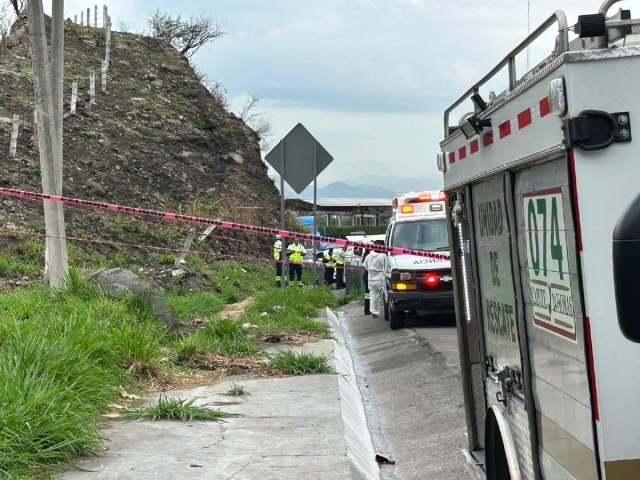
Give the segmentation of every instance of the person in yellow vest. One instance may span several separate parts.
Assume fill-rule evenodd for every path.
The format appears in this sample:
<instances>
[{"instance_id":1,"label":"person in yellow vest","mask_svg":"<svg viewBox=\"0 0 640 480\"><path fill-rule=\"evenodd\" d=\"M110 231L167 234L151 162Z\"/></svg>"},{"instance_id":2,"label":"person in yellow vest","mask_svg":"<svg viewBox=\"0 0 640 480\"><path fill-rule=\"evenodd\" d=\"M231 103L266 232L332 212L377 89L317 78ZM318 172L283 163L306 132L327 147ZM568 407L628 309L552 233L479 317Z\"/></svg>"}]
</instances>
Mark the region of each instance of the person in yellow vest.
<instances>
[{"instance_id":1,"label":"person in yellow vest","mask_svg":"<svg viewBox=\"0 0 640 480\"><path fill-rule=\"evenodd\" d=\"M287 255L289 258L290 263L289 272L289 278L290 282L294 282L294 277L297 276L298 280L298 286L302 286L302 263L306 254L306 250L304 246L300 244L299 240L296 237L293 244L290 244L287 248Z\"/></svg>"},{"instance_id":2,"label":"person in yellow vest","mask_svg":"<svg viewBox=\"0 0 640 480\"><path fill-rule=\"evenodd\" d=\"M326 285L330 287L334 282L333 278L335 269L335 262L332 257L333 253L333 248L331 248L326 251L323 258L324 268L324 280Z\"/></svg>"},{"instance_id":3,"label":"person in yellow vest","mask_svg":"<svg viewBox=\"0 0 640 480\"><path fill-rule=\"evenodd\" d=\"M344 281L344 271L345 253L342 247L338 246L334 250L332 257L335 261L336 283L336 290L340 290L345 288Z\"/></svg>"},{"instance_id":4,"label":"person in yellow vest","mask_svg":"<svg viewBox=\"0 0 640 480\"><path fill-rule=\"evenodd\" d=\"M277 287L281 287L283 279L282 277L283 273L282 270L283 266L282 259L283 261L282 254L282 238L280 235L276 235L276 240L274 244L274 259L276 263L276 283Z\"/></svg>"}]
</instances>

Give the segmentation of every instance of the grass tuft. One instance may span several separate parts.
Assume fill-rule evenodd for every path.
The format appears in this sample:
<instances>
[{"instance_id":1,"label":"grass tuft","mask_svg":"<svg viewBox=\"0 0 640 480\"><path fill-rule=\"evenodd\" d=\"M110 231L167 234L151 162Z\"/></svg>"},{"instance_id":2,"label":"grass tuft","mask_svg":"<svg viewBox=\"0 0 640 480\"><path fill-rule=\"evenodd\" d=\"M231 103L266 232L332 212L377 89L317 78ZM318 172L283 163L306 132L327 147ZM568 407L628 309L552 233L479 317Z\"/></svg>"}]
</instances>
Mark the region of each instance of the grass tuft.
<instances>
[{"instance_id":1,"label":"grass tuft","mask_svg":"<svg viewBox=\"0 0 640 480\"><path fill-rule=\"evenodd\" d=\"M235 384L233 384L231 389L227 392L227 395L234 397L245 396L250 396L251 394L246 390L244 386Z\"/></svg>"},{"instance_id":2,"label":"grass tuft","mask_svg":"<svg viewBox=\"0 0 640 480\"><path fill-rule=\"evenodd\" d=\"M312 353L304 352L298 353L291 350L281 350L276 353L266 356L272 366L290 375L301 375L310 374L329 373L331 370L328 363L328 358L324 356L318 356Z\"/></svg>"},{"instance_id":3,"label":"grass tuft","mask_svg":"<svg viewBox=\"0 0 640 480\"><path fill-rule=\"evenodd\" d=\"M157 405L148 406L139 410L129 411L123 412L122 417L141 420L147 419L152 421L163 420L190 422L194 420L217 421L226 418L237 417L241 415L214 410L199 406L194 405L196 399L189 400L164 396L160 395Z\"/></svg>"}]
</instances>

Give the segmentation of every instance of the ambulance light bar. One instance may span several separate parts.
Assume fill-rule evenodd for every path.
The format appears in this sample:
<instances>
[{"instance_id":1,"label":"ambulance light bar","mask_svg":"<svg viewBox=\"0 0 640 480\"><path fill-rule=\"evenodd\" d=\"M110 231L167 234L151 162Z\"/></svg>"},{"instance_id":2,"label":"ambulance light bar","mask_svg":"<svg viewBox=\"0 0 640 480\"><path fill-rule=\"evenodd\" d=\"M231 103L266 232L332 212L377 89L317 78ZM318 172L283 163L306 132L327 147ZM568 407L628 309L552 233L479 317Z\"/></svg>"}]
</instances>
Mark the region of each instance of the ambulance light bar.
<instances>
[{"instance_id":1,"label":"ambulance light bar","mask_svg":"<svg viewBox=\"0 0 640 480\"><path fill-rule=\"evenodd\" d=\"M438 192L440 193L422 195L419 197L419 201L421 202L438 201L442 201L446 199L446 194L443 192Z\"/></svg>"},{"instance_id":2,"label":"ambulance light bar","mask_svg":"<svg viewBox=\"0 0 640 480\"><path fill-rule=\"evenodd\" d=\"M438 192L434 193L428 193L420 194L415 196L407 197L403 195L399 195L393 199L392 204L394 208L400 208L401 213L413 213L414 207L410 204L436 202L441 202L446 200L446 194L443 192Z\"/></svg>"}]
</instances>

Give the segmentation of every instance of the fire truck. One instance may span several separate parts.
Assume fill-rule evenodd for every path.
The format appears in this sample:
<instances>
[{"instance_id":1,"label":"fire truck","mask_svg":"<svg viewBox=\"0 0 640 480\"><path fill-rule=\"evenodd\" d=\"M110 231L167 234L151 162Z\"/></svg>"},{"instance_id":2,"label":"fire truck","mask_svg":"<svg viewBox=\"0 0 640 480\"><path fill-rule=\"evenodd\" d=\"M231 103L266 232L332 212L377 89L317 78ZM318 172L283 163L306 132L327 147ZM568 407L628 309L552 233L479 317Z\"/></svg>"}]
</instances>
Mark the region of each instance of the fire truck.
<instances>
[{"instance_id":1,"label":"fire truck","mask_svg":"<svg viewBox=\"0 0 640 480\"><path fill-rule=\"evenodd\" d=\"M453 313L454 307L450 261L409 255L389 254L385 260L384 318L389 322L391 329L404 328L406 316L412 314ZM389 224L385 238L385 245L424 251L448 254L449 246L445 208L445 193L438 191L425 191L398 195L393 200L394 215Z\"/></svg>"},{"instance_id":2,"label":"fire truck","mask_svg":"<svg viewBox=\"0 0 640 480\"><path fill-rule=\"evenodd\" d=\"M640 142L633 138L633 122L640 122L640 100L636 98L640 73L640 21L632 18L629 10L612 11L618 0L607 0L598 12L580 16L572 29L579 37L569 42L570 26L564 13L558 10L444 112L444 135L437 163L444 176L459 347L467 428L465 456L467 469L475 479L616 480L640 479L640 320ZM523 76L517 75L515 59L530 43L556 24L558 31L553 54ZM508 90L490 98L484 88L501 71L508 73ZM466 114L453 126L450 121L451 113L467 103Z\"/></svg>"}]
</instances>

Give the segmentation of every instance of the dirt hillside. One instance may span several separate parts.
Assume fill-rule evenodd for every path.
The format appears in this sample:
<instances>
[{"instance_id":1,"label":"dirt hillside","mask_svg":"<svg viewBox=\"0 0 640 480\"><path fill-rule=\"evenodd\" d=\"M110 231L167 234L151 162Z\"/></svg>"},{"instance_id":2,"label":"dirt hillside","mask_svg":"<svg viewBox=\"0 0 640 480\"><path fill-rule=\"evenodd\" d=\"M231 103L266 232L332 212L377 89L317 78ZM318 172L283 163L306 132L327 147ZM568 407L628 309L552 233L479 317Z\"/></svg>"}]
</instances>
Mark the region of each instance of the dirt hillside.
<instances>
[{"instance_id":1,"label":"dirt hillside","mask_svg":"<svg viewBox=\"0 0 640 480\"><path fill-rule=\"evenodd\" d=\"M63 195L118 204L211 217L222 214L229 220L265 226L277 226L279 195L260 157L259 138L244 122L220 106L201 82L187 60L168 44L144 36L113 32L107 94L100 92L100 67L105 54L105 30L76 25L68 21L65 27L65 112L69 112L72 82L78 82L79 101L76 115L64 119L64 140ZM7 52L0 59L0 153L0 186L41 192L40 157L33 147L34 92L27 23L22 21L14 25ZM155 228L106 215L89 215L66 209L67 236L172 247L181 246L186 237L185 233L160 231ZM45 233L41 205L0 196L0 227L32 230ZM268 256L271 239L255 238L243 234L215 231L221 235L245 241L233 243L217 238L210 239L207 247L215 252L261 256ZM12 114L22 116L16 160L8 158ZM89 71L96 71L97 105L89 105ZM261 251L246 241L263 243Z\"/></svg>"}]
</instances>

